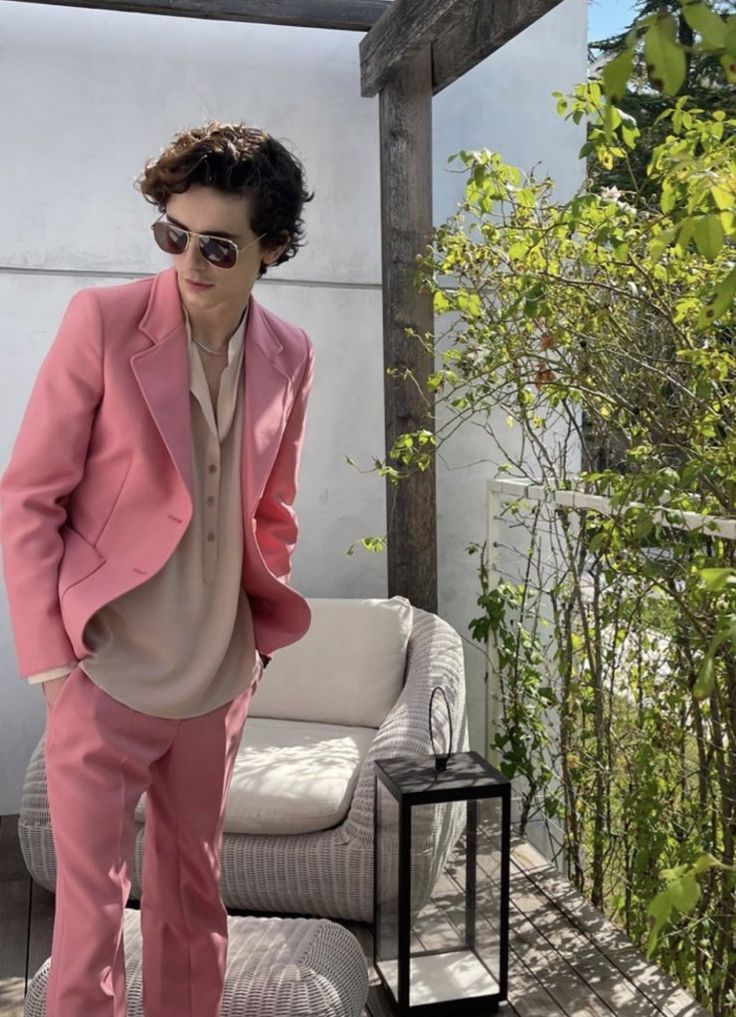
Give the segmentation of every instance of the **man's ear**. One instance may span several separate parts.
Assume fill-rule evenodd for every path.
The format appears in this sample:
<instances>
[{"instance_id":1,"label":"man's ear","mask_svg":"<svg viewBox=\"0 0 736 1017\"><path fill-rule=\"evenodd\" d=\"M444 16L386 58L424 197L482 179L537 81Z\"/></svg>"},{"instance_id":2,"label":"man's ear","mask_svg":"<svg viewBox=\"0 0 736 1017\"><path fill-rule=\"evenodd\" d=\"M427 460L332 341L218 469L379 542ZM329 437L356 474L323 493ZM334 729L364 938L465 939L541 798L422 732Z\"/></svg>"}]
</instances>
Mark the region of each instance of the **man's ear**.
<instances>
[{"instance_id":1,"label":"man's ear","mask_svg":"<svg viewBox=\"0 0 736 1017\"><path fill-rule=\"evenodd\" d=\"M290 238L286 236L283 242L279 245L271 247L266 253L270 256L267 262L269 266L273 265L287 248L288 247Z\"/></svg>"}]
</instances>

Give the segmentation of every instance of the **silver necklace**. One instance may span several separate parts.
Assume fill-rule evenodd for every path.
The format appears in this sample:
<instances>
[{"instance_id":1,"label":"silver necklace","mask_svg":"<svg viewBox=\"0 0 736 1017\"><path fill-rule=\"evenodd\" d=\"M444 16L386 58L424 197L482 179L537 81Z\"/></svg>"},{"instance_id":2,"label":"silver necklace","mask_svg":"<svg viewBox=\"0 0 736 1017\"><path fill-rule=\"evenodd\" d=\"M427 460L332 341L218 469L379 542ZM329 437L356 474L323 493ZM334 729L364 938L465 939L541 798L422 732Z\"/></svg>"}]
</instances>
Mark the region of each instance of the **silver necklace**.
<instances>
[{"instance_id":1,"label":"silver necklace","mask_svg":"<svg viewBox=\"0 0 736 1017\"><path fill-rule=\"evenodd\" d=\"M228 349L220 350L216 350L212 349L199 341L196 338L192 337L192 341L201 348L208 352L212 354L219 355L228 355Z\"/></svg>"}]
</instances>

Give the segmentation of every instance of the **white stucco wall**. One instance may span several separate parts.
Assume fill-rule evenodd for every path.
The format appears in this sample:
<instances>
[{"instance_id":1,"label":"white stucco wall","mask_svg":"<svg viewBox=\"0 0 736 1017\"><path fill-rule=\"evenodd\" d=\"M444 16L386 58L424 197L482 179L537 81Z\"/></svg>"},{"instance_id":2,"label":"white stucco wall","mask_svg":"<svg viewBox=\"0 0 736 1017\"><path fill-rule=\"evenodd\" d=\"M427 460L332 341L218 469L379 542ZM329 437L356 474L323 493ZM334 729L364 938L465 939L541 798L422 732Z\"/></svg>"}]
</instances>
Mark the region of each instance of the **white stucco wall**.
<instances>
[{"instance_id":1,"label":"white stucco wall","mask_svg":"<svg viewBox=\"0 0 736 1017\"><path fill-rule=\"evenodd\" d=\"M306 596L383 596L386 592L385 556L346 549L363 535L385 533L385 500L381 479L347 464L348 455L367 471L383 452L383 411L378 100L360 98L358 34L4 2L2 6L0 93L4 98L0 184L4 198L4 227L0 235L0 316L4 338L5 369L0 376L0 470L6 464L34 377L72 293L85 286L113 284L159 271L171 262L153 243L148 228L157 213L131 185L146 159L158 153L175 131L210 118L242 120L270 130L302 158L316 196L305 212L308 242L295 259L256 284L256 297L277 313L305 328L315 344L316 359L297 505L301 528L291 581ZM447 171L447 156L461 147L493 147L522 167L542 162L565 190L577 187L579 132L557 119L550 91L568 88L585 76L586 0L564 0L560 7L437 97L434 108L435 222L449 214L462 191L462 178ZM453 471L438 467L440 611L465 637L477 596L474 563L463 547L485 535L485 480L494 469L489 463ZM4 590L0 590L0 814L18 813L25 766L46 722L42 692L18 678ZM474 747L482 752L482 661L470 649L466 655ZM462 467L480 458L476 435L465 434L454 443L448 466Z\"/></svg>"}]
</instances>

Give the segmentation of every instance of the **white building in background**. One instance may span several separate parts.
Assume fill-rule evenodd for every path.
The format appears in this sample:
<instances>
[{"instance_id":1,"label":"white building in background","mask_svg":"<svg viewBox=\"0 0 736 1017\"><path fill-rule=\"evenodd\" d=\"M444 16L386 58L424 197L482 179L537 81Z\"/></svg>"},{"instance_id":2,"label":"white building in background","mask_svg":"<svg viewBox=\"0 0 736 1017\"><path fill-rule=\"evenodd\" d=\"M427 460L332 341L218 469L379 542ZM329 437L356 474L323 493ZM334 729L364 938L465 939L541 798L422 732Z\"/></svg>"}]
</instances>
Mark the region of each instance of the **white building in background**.
<instances>
[{"instance_id":1,"label":"white building in background","mask_svg":"<svg viewBox=\"0 0 736 1017\"><path fill-rule=\"evenodd\" d=\"M314 342L316 359L297 503L301 535L294 559L293 585L307 596L375 597L387 595L385 555L346 550L363 536L386 532L384 484L372 470L374 457L384 455L378 100L360 97L359 33L260 25L31 4L6 0L0 12L3 51L0 92L4 99L0 173L4 210L0 247L0 305L6 369L0 374L0 471L4 469L36 373L71 295L83 286L115 284L159 271L171 262L153 243L149 227L157 213L132 186L135 177L176 131L207 119L242 120L269 130L302 158L315 199L305 207L307 246L256 286L255 295L270 309L305 328ZM447 156L462 148L492 148L523 169L541 163L565 197L579 186L583 170L577 159L583 131L556 116L552 90L569 90L586 76L587 13L585 0L564 0L543 19L434 98L434 223L449 217L462 194L464 178ZM486 481L496 470L479 430L469 427L443 448L443 462L438 463L439 611L465 638L472 747L483 753L483 656L469 643L468 622L477 612L477 558L464 552L470 541L484 541L486 521ZM45 726L43 692L28 686L18 677L4 590L0 591L0 815L19 813L22 782L30 755Z\"/></svg>"}]
</instances>

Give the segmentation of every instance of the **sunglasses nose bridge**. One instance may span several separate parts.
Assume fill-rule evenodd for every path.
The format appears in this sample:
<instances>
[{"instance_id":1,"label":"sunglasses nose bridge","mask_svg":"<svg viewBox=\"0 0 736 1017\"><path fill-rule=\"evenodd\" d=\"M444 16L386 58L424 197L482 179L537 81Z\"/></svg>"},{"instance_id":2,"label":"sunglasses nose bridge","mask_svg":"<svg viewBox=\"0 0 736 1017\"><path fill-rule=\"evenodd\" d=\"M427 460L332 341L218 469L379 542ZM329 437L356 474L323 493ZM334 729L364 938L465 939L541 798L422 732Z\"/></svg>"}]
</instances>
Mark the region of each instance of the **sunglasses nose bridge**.
<instances>
[{"instance_id":1,"label":"sunglasses nose bridge","mask_svg":"<svg viewBox=\"0 0 736 1017\"><path fill-rule=\"evenodd\" d=\"M208 264L208 259L206 259L200 247L200 240L198 236L187 233L185 237L186 245L180 256L197 264L203 262Z\"/></svg>"}]
</instances>

